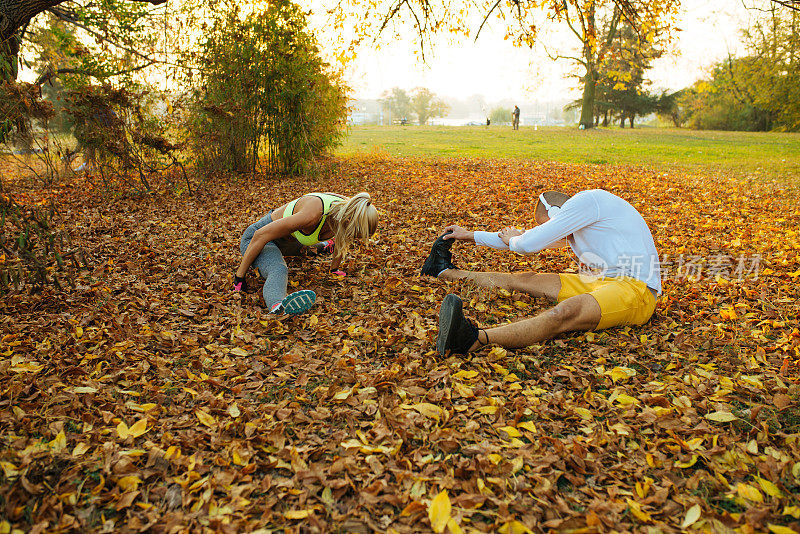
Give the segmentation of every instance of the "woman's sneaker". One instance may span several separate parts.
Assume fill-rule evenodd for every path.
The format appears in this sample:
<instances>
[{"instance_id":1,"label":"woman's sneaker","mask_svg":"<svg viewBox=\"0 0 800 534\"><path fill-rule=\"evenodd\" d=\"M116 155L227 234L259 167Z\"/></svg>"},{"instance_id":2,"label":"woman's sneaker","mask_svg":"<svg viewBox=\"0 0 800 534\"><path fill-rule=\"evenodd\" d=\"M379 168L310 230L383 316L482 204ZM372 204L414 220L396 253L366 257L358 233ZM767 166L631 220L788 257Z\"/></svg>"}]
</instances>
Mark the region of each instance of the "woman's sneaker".
<instances>
[{"instance_id":1,"label":"woman's sneaker","mask_svg":"<svg viewBox=\"0 0 800 534\"><path fill-rule=\"evenodd\" d=\"M273 313L278 313L282 311L287 314L298 314L303 313L309 309L314 305L316 298L315 292L310 290L300 290L286 296L279 304L274 306L270 311Z\"/></svg>"},{"instance_id":2,"label":"woman's sneaker","mask_svg":"<svg viewBox=\"0 0 800 534\"><path fill-rule=\"evenodd\" d=\"M466 354L478 338L479 329L470 321L464 317L462 309L462 300L454 294L448 294L442 302L439 317L439 330L436 345L437 351L443 356L449 351L454 354Z\"/></svg>"}]
</instances>

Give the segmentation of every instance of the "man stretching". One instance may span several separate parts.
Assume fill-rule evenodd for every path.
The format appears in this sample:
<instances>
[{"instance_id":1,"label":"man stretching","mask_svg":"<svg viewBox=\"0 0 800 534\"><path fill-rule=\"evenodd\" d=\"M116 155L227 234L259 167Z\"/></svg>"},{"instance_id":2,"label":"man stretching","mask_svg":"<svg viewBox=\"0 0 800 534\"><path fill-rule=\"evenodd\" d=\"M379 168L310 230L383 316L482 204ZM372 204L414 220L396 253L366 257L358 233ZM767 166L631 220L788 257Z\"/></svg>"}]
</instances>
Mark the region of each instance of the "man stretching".
<instances>
[{"instance_id":1,"label":"man stretching","mask_svg":"<svg viewBox=\"0 0 800 534\"><path fill-rule=\"evenodd\" d=\"M461 354L476 350L490 342L508 348L525 347L570 331L599 330L620 325L640 325L646 323L653 313L661 286L659 262L653 238L642 216L628 202L604 190L595 189L581 192L571 197L561 192L549 191L540 195L533 215L538 226L524 232L508 227L499 232L470 231L455 225L445 227L446 233L435 241L431 252L422 269L423 274L448 280L469 279L484 287L497 287L525 292L536 297L545 297L557 302L556 306L531 318L493 328L481 329L463 316L461 299L453 294L445 296L440 309L437 349L442 356L448 351ZM473 241L477 244L526 254L569 245L581 264L590 266L596 274L569 274L473 272L458 269L453 265L450 248L455 240Z\"/></svg>"}]
</instances>

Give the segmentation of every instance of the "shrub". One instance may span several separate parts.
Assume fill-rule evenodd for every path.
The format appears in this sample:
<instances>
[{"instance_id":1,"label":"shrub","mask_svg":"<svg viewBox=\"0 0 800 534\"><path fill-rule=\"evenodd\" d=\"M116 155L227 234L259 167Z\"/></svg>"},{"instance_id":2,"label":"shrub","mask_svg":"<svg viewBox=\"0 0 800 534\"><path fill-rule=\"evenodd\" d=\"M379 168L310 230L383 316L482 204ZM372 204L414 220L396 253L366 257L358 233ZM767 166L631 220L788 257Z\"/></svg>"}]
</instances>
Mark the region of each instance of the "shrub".
<instances>
[{"instance_id":1,"label":"shrub","mask_svg":"<svg viewBox=\"0 0 800 534\"><path fill-rule=\"evenodd\" d=\"M52 205L48 209L19 205L7 195L0 192L0 294L4 294L13 289L17 289L30 284L35 288L48 284L61 288L64 281L72 287L75 272L87 265L82 251L77 248L68 247L69 243L63 234L53 227L54 209Z\"/></svg>"},{"instance_id":2,"label":"shrub","mask_svg":"<svg viewBox=\"0 0 800 534\"><path fill-rule=\"evenodd\" d=\"M151 191L153 177L164 178L176 188L177 183L166 171L172 168L179 169L186 186L191 189L181 158L183 144L174 139L176 128L170 129L166 116L158 116L151 109L152 99L147 91L133 91L108 85L89 85L65 91L64 96L64 112L74 127L73 133L78 143L78 150L82 150L85 158L100 175L108 188L120 184L140 190ZM164 107L172 108L171 103Z\"/></svg>"},{"instance_id":3,"label":"shrub","mask_svg":"<svg viewBox=\"0 0 800 534\"><path fill-rule=\"evenodd\" d=\"M202 47L200 63L200 76L191 126L200 169L208 173L217 170L252 172L262 169L261 156L266 155L266 170L292 174L303 173L316 158L340 142L346 117L346 91L339 78L321 58L316 41L308 31L306 18L300 8L288 0L274 0L262 11L243 16L238 3L228 2L220 6L218 19L214 22Z\"/></svg>"}]
</instances>

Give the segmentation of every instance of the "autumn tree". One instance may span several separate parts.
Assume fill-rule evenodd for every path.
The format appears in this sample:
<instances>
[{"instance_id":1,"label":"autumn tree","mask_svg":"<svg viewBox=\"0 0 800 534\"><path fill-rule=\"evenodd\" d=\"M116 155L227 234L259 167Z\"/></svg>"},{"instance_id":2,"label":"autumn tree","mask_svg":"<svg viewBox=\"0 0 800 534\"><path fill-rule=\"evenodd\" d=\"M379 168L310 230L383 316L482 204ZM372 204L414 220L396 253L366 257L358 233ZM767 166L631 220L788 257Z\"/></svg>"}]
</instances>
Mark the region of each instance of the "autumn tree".
<instances>
[{"instance_id":1,"label":"autumn tree","mask_svg":"<svg viewBox=\"0 0 800 534\"><path fill-rule=\"evenodd\" d=\"M386 110L388 109L393 118L404 119L409 117L413 113L412 98L405 90L398 87L395 87L390 90L384 92L380 101Z\"/></svg>"},{"instance_id":2,"label":"autumn tree","mask_svg":"<svg viewBox=\"0 0 800 534\"><path fill-rule=\"evenodd\" d=\"M646 72L650 69L652 60L661 56L664 49L649 42L643 42L629 24L623 22L617 31L605 60L598 70L599 76L596 92L596 104L595 109L596 117L603 116L603 126L608 125L610 115L616 114L622 128L627 119L633 128L635 117L651 113L655 108L658 97L647 93L644 87L647 83Z\"/></svg>"},{"instance_id":3,"label":"autumn tree","mask_svg":"<svg viewBox=\"0 0 800 534\"><path fill-rule=\"evenodd\" d=\"M699 129L712 129L758 131L778 130L787 131L800 131L800 12L781 9L771 6L744 35L748 46L747 54L740 57L729 57L715 65L709 78L700 80L685 90L678 102L685 108L690 126Z\"/></svg>"},{"instance_id":4,"label":"autumn tree","mask_svg":"<svg viewBox=\"0 0 800 534\"><path fill-rule=\"evenodd\" d=\"M540 32L538 17L545 12L548 24L564 24L577 39L578 54L557 54L552 57L571 59L583 68L580 77L583 86L582 109L580 123L584 128L594 127L595 88L599 78L599 68L605 59L620 23L626 21L643 42L651 43L669 38L672 18L679 6L679 0L548 0L525 3L515 0L488 0L476 4L443 0L404 0L392 3L390 7L365 0L341 0L338 5L339 25L346 19L354 25L359 38L366 38L390 27L394 21L411 23L423 52L432 35L441 32L453 32L469 35L473 29L477 40L484 25L493 17L506 26L506 37L518 45L532 46ZM476 16L482 21L476 29L471 25Z\"/></svg>"},{"instance_id":5,"label":"autumn tree","mask_svg":"<svg viewBox=\"0 0 800 534\"><path fill-rule=\"evenodd\" d=\"M492 124L511 124L511 118L512 110L508 108L502 107L497 107L492 109L489 115Z\"/></svg>"},{"instance_id":6,"label":"autumn tree","mask_svg":"<svg viewBox=\"0 0 800 534\"><path fill-rule=\"evenodd\" d=\"M419 125L425 125L431 117L440 117L446 115L449 110L449 106L428 89L422 87L414 88L411 100L411 106L418 119Z\"/></svg>"},{"instance_id":7,"label":"autumn tree","mask_svg":"<svg viewBox=\"0 0 800 534\"><path fill-rule=\"evenodd\" d=\"M64 0L3 0L0 4L0 80L16 80L19 68L19 56L23 43L37 38L37 33L50 24L37 25L36 22L40 15L45 14L65 23L79 28L97 42L124 48L131 55L143 59L148 57L146 50L139 50L139 46L135 41L135 36L140 36L144 25L148 26L148 31L152 33L150 13L144 4L161 5L167 0L110 0L102 3L88 2L68 2Z\"/></svg>"}]
</instances>

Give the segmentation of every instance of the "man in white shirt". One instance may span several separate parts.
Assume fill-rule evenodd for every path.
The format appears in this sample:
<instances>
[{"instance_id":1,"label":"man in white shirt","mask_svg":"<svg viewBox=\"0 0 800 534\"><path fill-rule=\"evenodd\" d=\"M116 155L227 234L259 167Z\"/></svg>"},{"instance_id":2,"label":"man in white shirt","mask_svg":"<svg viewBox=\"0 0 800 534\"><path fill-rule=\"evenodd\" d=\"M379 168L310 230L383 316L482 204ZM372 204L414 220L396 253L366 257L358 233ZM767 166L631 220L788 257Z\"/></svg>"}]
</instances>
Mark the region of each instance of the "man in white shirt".
<instances>
[{"instance_id":1,"label":"man in white shirt","mask_svg":"<svg viewBox=\"0 0 800 534\"><path fill-rule=\"evenodd\" d=\"M650 230L640 214L628 202L604 190L588 190L571 196L551 190L540 195L534 215L537 226L524 232L510 226L498 232L470 231L455 225L447 226L445 235L437 239L422 273L448 280L469 279L484 287L497 287L525 292L538 297L545 297L557 302L556 306L532 318L489 329L480 329L463 316L461 299L453 294L445 296L440 311L437 349L443 356L446 352L467 353L491 342L507 348L525 347L569 331L598 330L620 325L642 325L652 316L661 285L658 255ZM472 241L479 245L526 254L569 245L581 264L591 267L593 273L570 274L473 272L460 270L452 264L449 248L455 240Z\"/></svg>"}]
</instances>

